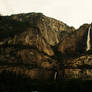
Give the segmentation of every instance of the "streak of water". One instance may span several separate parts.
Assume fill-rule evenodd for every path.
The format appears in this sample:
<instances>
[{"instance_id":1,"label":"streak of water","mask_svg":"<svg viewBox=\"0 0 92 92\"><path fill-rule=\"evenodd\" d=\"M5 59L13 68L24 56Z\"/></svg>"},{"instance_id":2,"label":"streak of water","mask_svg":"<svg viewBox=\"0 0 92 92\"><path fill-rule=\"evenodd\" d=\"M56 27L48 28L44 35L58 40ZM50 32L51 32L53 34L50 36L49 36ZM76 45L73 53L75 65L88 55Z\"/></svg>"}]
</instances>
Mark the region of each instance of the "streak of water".
<instances>
[{"instance_id":1,"label":"streak of water","mask_svg":"<svg viewBox=\"0 0 92 92\"><path fill-rule=\"evenodd\" d=\"M91 49L90 38L91 26L90 26L88 30L87 41L87 46L86 51L89 51Z\"/></svg>"}]
</instances>

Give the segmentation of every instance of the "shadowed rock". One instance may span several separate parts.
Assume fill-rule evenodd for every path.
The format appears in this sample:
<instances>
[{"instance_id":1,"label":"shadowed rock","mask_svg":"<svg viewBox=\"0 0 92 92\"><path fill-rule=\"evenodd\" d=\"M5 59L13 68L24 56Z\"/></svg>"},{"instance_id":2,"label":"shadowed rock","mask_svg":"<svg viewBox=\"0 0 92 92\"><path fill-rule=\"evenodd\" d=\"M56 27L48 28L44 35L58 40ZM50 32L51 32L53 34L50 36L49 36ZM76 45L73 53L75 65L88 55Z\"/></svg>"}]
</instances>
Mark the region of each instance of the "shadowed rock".
<instances>
[{"instance_id":1,"label":"shadowed rock","mask_svg":"<svg viewBox=\"0 0 92 92\"><path fill-rule=\"evenodd\" d=\"M46 16L41 13L30 13L26 14L19 14L8 16L2 16L2 18L0 22L0 65L0 72L7 71L5 72L11 71L9 72L13 72L17 75L18 74L24 75L31 78L33 80L47 80L51 79L54 80L54 76L56 76L56 77L55 80L63 78L62 77L62 76L66 78L82 78L83 76L92 78L91 77L91 71L81 69L84 67L88 68L89 65L91 69L91 61L92 53L84 53L86 52L87 44L86 45L88 29L90 25L89 24L85 24L80 27L80 28L75 30L73 27L70 27L64 23L52 18ZM92 38L92 31L90 31L90 38ZM92 42L90 39L90 43L92 47ZM86 73L89 76L85 76ZM90 51L92 48L91 46ZM88 57L86 56L87 54L88 56Z\"/></svg>"}]
</instances>

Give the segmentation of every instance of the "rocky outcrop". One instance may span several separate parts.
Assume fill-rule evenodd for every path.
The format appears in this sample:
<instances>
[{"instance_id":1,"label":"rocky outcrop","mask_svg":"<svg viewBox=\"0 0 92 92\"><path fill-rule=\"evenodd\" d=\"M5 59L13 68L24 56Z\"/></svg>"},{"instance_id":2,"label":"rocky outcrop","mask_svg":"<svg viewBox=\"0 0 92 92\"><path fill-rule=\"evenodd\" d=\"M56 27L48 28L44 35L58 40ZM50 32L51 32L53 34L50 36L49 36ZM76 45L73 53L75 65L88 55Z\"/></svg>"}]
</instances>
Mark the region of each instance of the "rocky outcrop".
<instances>
[{"instance_id":1,"label":"rocky outcrop","mask_svg":"<svg viewBox=\"0 0 92 92\"><path fill-rule=\"evenodd\" d=\"M60 43L58 46L58 51L62 54L64 58L63 64L64 70L63 68L65 78L69 78L70 79L74 78L75 80L75 78L84 79L91 79L92 81L92 61L91 63L92 59L92 54L91 52L92 48L89 49L91 50L87 52L86 50L87 46L87 40L88 30L91 25L91 27L92 29L92 23L90 26L89 24L85 24L83 25L78 29L69 35L62 41ZM90 37L92 37L92 32L91 30ZM92 47L92 42L90 39L90 43Z\"/></svg>"},{"instance_id":2,"label":"rocky outcrop","mask_svg":"<svg viewBox=\"0 0 92 92\"><path fill-rule=\"evenodd\" d=\"M73 29L75 28L71 27L68 26L62 22L59 21L52 18L47 17L44 15L40 13L30 13L28 14L21 14L9 16L2 17L0 25L1 25L0 30L3 30L0 33L1 42L0 43L3 44L4 43L8 43L9 45L12 44L21 44L26 45L33 46L39 49L40 50L41 50L47 54L51 56L55 54L54 53L51 48L50 46L54 46L58 44L61 39L65 37L61 37L61 33L64 31L65 32L67 32L67 34L75 30ZM5 39L6 37L8 39ZM2 39L3 41L3 43L2 43ZM3 23L3 27L2 25ZM3 39L1 38L5 38Z\"/></svg>"},{"instance_id":3,"label":"rocky outcrop","mask_svg":"<svg viewBox=\"0 0 92 92\"><path fill-rule=\"evenodd\" d=\"M1 68L1 72L5 70L6 71L11 71L16 73L24 74L32 79L42 79L42 75L44 79L52 78L50 77L54 78L54 72L59 70L59 65L56 58L51 58L55 56L55 53L52 47L53 47L59 44L59 42L65 38L68 35L75 30L73 27L70 27L62 22L59 21L55 19L48 17L47 17L41 13L29 13L27 14L20 14L9 16L1 16L0 27L0 64L2 65Z\"/></svg>"},{"instance_id":4,"label":"rocky outcrop","mask_svg":"<svg viewBox=\"0 0 92 92\"><path fill-rule=\"evenodd\" d=\"M90 25L89 24L85 24L80 27L80 28L75 30L73 27L70 27L62 22L61 22L57 20L46 16L41 13L29 13L27 14L20 14L8 16L1 16L0 19L0 66L0 73L5 72L13 72L17 75L19 74L24 75L32 79L32 80L35 79L39 80L42 79L48 80L49 79L53 79L54 81L54 77L56 77L55 79L71 78L92 79L91 75L92 58L92 54L90 50L90 53L86 52L87 43L86 45L88 29ZM92 41L90 41L91 45L92 43ZM92 35L92 31L91 34L89 35ZM92 44L91 46L92 49Z\"/></svg>"},{"instance_id":5,"label":"rocky outcrop","mask_svg":"<svg viewBox=\"0 0 92 92\"><path fill-rule=\"evenodd\" d=\"M75 31L70 35L69 35L62 41L60 43L58 47L58 51L59 51L63 54L73 55L81 53L84 53L86 50L87 44L86 46L87 36L87 32L90 25L86 24L84 24L84 25L79 28L79 29Z\"/></svg>"},{"instance_id":6,"label":"rocky outcrop","mask_svg":"<svg viewBox=\"0 0 92 92\"><path fill-rule=\"evenodd\" d=\"M58 44L60 39L63 39L60 37L60 33L63 31L69 32L69 33L75 30L73 27L70 27L62 22L59 21L55 19L48 17L47 17L41 13L31 13L27 14L23 14L15 15L10 16L12 17L12 19L22 22L24 21L25 23L25 21L29 23L30 25L35 27L39 29L38 31L47 42L48 44L53 46L54 45Z\"/></svg>"},{"instance_id":7,"label":"rocky outcrop","mask_svg":"<svg viewBox=\"0 0 92 92\"><path fill-rule=\"evenodd\" d=\"M68 59L66 63L65 61L65 67L67 68L64 69L65 73L64 76L65 74L65 78L69 78L70 79L74 78L75 80L75 78L78 79L76 78L83 79L92 80L92 56L90 53L89 55L85 55L78 57L74 59L69 59L71 60Z\"/></svg>"}]
</instances>

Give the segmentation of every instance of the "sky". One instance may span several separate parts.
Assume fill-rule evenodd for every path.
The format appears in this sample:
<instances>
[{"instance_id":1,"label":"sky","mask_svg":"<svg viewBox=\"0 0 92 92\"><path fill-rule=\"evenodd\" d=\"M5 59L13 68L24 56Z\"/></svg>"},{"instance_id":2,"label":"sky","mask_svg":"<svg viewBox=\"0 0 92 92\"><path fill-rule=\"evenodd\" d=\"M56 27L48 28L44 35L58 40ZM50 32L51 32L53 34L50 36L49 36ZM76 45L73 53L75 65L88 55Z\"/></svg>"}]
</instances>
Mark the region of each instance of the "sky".
<instances>
[{"instance_id":1,"label":"sky","mask_svg":"<svg viewBox=\"0 0 92 92\"><path fill-rule=\"evenodd\" d=\"M40 12L47 16L52 17L64 22L65 23L70 26L75 26L73 27L77 28L81 25L85 23L91 23L92 21L92 11L91 13L92 7L92 0L0 0L0 13L3 15L8 15L20 13L25 13L36 12Z\"/></svg>"}]
</instances>

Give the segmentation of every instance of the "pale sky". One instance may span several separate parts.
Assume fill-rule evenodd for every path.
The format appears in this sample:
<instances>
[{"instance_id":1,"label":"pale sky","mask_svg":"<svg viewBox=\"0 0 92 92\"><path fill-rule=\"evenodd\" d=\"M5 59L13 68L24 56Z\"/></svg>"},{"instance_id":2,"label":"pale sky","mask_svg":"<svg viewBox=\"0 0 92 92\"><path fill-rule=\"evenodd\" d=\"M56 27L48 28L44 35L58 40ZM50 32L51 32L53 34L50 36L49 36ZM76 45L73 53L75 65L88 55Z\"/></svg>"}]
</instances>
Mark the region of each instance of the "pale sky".
<instances>
[{"instance_id":1,"label":"pale sky","mask_svg":"<svg viewBox=\"0 0 92 92\"><path fill-rule=\"evenodd\" d=\"M85 23L91 23L92 21L92 0L0 0L0 13L4 15L16 14L17 13L22 13L37 12L41 12L47 16L52 17L64 22L65 23L70 26L75 26L73 27L77 28L81 25Z\"/></svg>"}]
</instances>

